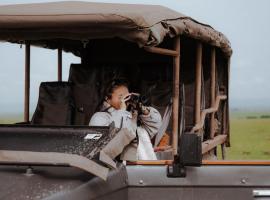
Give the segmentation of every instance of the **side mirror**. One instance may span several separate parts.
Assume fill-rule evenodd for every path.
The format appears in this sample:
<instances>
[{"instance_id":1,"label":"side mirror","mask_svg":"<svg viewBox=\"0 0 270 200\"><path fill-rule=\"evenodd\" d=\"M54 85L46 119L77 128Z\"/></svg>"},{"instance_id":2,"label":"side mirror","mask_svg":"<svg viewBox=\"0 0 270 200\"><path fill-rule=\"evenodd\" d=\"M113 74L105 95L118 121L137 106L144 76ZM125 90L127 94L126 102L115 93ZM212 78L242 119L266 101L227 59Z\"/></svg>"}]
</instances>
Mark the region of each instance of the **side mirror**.
<instances>
[{"instance_id":1,"label":"side mirror","mask_svg":"<svg viewBox=\"0 0 270 200\"><path fill-rule=\"evenodd\" d=\"M195 134L191 133L182 133L178 148L178 156L175 156L173 164L174 165L168 166L167 171L167 176L170 177L186 177L186 171L185 167L188 166L201 166L202 160L202 150L201 137Z\"/></svg>"}]
</instances>

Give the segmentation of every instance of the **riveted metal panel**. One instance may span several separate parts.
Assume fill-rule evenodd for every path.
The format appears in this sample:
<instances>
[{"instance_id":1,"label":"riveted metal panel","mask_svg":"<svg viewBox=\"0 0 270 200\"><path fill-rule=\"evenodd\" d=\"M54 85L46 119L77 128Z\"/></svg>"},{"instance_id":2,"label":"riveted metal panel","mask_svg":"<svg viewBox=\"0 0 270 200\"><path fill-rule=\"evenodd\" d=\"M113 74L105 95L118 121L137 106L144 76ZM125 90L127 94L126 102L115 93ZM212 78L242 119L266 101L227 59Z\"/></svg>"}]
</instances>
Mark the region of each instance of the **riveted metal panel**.
<instances>
[{"instance_id":1,"label":"riveted metal panel","mask_svg":"<svg viewBox=\"0 0 270 200\"><path fill-rule=\"evenodd\" d=\"M167 178L167 166L142 166L138 165L136 166L127 166L128 180L130 186L145 187L156 186L160 187L171 186L187 187L194 186L203 186L201 187L209 186L220 187L229 186L252 187L260 187L258 186L270 187L270 166L210 166L192 167L188 167L186 172L187 176L184 178Z\"/></svg>"}]
</instances>

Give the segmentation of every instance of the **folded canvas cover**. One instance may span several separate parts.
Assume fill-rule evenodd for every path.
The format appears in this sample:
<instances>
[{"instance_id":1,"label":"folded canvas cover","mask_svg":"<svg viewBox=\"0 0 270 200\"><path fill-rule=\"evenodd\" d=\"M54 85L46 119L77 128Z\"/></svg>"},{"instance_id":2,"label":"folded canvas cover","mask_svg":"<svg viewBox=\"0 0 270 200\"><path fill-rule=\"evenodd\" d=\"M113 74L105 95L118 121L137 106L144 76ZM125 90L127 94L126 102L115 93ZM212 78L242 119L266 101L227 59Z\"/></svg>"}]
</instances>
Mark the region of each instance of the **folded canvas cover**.
<instances>
[{"instance_id":1,"label":"folded canvas cover","mask_svg":"<svg viewBox=\"0 0 270 200\"><path fill-rule=\"evenodd\" d=\"M81 2L61 2L34 4L27 4L0 6L0 40L15 42L19 42L25 40L33 40L56 39L58 38L76 40L86 40L96 38L109 38L118 37L136 43L140 46L155 46L161 43L166 36L173 37L177 35L185 35L202 41L221 48L225 55L230 56L232 51L229 42L225 36L208 25L200 23L191 18L165 7L153 5L117 4Z\"/></svg>"}]
</instances>

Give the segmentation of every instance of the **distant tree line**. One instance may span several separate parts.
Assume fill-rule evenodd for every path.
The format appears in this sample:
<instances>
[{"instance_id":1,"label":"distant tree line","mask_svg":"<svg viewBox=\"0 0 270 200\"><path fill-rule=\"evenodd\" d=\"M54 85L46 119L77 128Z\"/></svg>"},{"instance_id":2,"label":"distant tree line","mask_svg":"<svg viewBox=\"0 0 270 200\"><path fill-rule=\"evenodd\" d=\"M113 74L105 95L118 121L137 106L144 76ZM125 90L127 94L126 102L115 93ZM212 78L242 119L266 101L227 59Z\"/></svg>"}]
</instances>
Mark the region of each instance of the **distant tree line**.
<instances>
[{"instance_id":1,"label":"distant tree line","mask_svg":"<svg viewBox=\"0 0 270 200\"><path fill-rule=\"evenodd\" d=\"M246 119L258 119L256 118L265 119L269 119L270 117L270 115L262 115L260 116L247 116Z\"/></svg>"}]
</instances>

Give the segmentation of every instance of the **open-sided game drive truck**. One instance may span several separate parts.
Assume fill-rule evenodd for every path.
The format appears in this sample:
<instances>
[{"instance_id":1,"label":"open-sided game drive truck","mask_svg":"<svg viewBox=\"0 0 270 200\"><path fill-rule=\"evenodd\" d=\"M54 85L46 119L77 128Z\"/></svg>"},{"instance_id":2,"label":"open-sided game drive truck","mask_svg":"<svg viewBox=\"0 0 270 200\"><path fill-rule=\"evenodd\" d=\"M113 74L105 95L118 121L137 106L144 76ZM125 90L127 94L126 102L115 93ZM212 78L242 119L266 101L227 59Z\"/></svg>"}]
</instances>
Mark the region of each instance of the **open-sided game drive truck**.
<instances>
[{"instance_id":1,"label":"open-sided game drive truck","mask_svg":"<svg viewBox=\"0 0 270 200\"><path fill-rule=\"evenodd\" d=\"M51 3L0 6L0 40L25 46L25 72L24 121L13 124L0 124L0 199L110 199L154 199L158 200L191 199L270 199L270 161L226 161L226 148L230 146L229 117L229 81L230 59L232 52L229 42L225 36L208 25L199 22L189 17L164 7L153 5L137 5L78 2L57 2ZM163 117L162 129L152 141L158 160L153 161L141 160L134 162L119 162L117 169L111 170L90 157L117 133L113 124L107 127L90 127L89 121L100 102L106 81L113 77L124 77L129 80L131 89L147 97L147 103L157 109ZM30 120L29 107L30 91L30 50L31 46L58 50L58 80L54 82L41 82L36 110ZM81 58L81 63L70 65L68 80L62 81L62 51L70 52ZM221 147L221 159L217 160L217 147Z\"/></svg>"}]
</instances>

